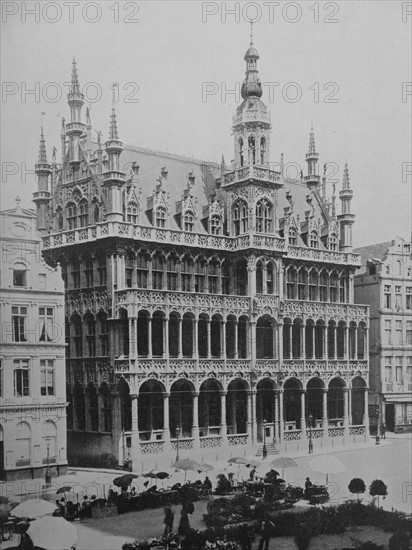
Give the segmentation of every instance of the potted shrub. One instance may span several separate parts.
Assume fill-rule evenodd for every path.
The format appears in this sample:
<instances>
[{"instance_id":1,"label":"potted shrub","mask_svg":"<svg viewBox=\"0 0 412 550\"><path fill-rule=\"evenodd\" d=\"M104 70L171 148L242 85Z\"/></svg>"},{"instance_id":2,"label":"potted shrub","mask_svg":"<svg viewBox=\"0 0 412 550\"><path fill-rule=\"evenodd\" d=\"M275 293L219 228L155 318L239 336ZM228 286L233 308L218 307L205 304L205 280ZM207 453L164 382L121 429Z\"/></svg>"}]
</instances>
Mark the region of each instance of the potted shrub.
<instances>
[{"instance_id":1,"label":"potted shrub","mask_svg":"<svg viewBox=\"0 0 412 550\"><path fill-rule=\"evenodd\" d=\"M365 484L363 480L359 478L353 478L350 482L348 486L349 491L353 494L357 494L357 499L359 502L359 494L365 492L366 488Z\"/></svg>"},{"instance_id":2,"label":"potted shrub","mask_svg":"<svg viewBox=\"0 0 412 550\"><path fill-rule=\"evenodd\" d=\"M378 509L379 507L379 497L381 496L385 497L388 493L387 492L387 487L382 480L376 480L378 479L374 480L373 480L370 486L369 491L371 496L377 496L378 498Z\"/></svg>"}]
</instances>

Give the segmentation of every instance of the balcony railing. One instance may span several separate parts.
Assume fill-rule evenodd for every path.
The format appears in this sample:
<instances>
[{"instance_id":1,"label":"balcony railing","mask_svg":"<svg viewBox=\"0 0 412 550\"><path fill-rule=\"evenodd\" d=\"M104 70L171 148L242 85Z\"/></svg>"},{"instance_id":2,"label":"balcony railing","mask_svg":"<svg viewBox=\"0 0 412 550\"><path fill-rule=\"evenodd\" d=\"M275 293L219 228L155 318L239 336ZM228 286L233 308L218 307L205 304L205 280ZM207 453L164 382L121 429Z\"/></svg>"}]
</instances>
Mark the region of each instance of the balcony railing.
<instances>
[{"instance_id":1,"label":"balcony railing","mask_svg":"<svg viewBox=\"0 0 412 550\"><path fill-rule=\"evenodd\" d=\"M270 169L269 167L250 164L251 165L244 166L232 171L225 173L220 181L223 187L250 179L272 183L276 183L276 186L279 187L283 185L281 178L281 173Z\"/></svg>"},{"instance_id":2,"label":"balcony railing","mask_svg":"<svg viewBox=\"0 0 412 550\"><path fill-rule=\"evenodd\" d=\"M303 316L308 317L314 314L317 316L323 316L327 318L333 317L337 315L347 320L365 320L368 324L369 316L369 306L363 305L357 305L331 302L306 301L300 300L288 299L284 301L284 317L290 317L294 318L298 316Z\"/></svg>"}]
</instances>

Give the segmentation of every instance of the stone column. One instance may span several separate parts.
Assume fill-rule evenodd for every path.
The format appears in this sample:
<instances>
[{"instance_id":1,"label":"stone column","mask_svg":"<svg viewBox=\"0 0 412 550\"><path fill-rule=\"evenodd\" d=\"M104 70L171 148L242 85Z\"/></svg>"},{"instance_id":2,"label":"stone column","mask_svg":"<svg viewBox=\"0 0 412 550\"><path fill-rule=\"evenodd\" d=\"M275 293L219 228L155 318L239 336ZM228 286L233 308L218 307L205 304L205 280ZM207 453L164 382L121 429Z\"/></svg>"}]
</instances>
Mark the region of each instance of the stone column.
<instances>
[{"instance_id":1,"label":"stone column","mask_svg":"<svg viewBox=\"0 0 412 550\"><path fill-rule=\"evenodd\" d=\"M170 433L169 410L169 403L170 393L164 391L163 396L163 408L164 406L163 415L163 422L164 426L163 430L164 452L170 452L171 448L170 437Z\"/></svg>"},{"instance_id":2,"label":"stone column","mask_svg":"<svg viewBox=\"0 0 412 550\"><path fill-rule=\"evenodd\" d=\"M257 432L256 411L256 389L252 390L252 432L253 444L257 444Z\"/></svg>"},{"instance_id":3,"label":"stone column","mask_svg":"<svg viewBox=\"0 0 412 550\"><path fill-rule=\"evenodd\" d=\"M351 426L353 422L352 417L352 390L350 387L348 390L348 425Z\"/></svg>"},{"instance_id":4,"label":"stone column","mask_svg":"<svg viewBox=\"0 0 412 550\"><path fill-rule=\"evenodd\" d=\"M323 388L323 415L322 419L323 427L323 437L326 438L328 437L328 419L327 400L328 392L327 388Z\"/></svg>"},{"instance_id":5,"label":"stone column","mask_svg":"<svg viewBox=\"0 0 412 550\"><path fill-rule=\"evenodd\" d=\"M305 390L301 390L301 429L302 433L301 435L301 439L304 440L306 439L306 420L305 399Z\"/></svg>"},{"instance_id":6,"label":"stone column","mask_svg":"<svg viewBox=\"0 0 412 550\"><path fill-rule=\"evenodd\" d=\"M343 422L345 430L345 435L349 435L349 427L348 406L348 400L349 402L348 393L348 388L344 387L346 388L343 388L344 402L344 413Z\"/></svg>"},{"instance_id":7,"label":"stone column","mask_svg":"<svg viewBox=\"0 0 412 550\"><path fill-rule=\"evenodd\" d=\"M254 367L256 360L256 321L254 320L249 322L250 330L250 339L249 337L250 348L248 356L250 358Z\"/></svg>"},{"instance_id":8,"label":"stone column","mask_svg":"<svg viewBox=\"0 0 412 550\"><path fill-rule=\"evenodd\" d=\"M252 437L253 437L252 424L252 391L250 390L248 391L247 392L247 426L248 440L248 444L251 445L253 444Z\"/></svg>"},{"instance_id":9,"label":"stone column","mask_svg":"<svg viewBox=\"0 0 412 550\"><path fill-rule=\"evenodd\" d=\"M149 314L148 319L148 358L151 359L152 357L152 318Z\"/></svg>"},{"instance_id":10,"label":"stone column","mask_svg":"<svg viewBox=\"0 0 412 550\"><path fill-rule=\"evenodd\" d=\"M194 440L193 445L194 443L194 448L199 449L200 447L200 443L198 413L198 406L199 392L194 392L192 393L193 399L193 409L192 432L192 436Z\"/></svg>"},{"instance_id":11,"label":"stone column","mask_svg":"<svg viewBox=\"0 0 412 550\"><path fill-rule=\"evenodd\" d=\"M222 294L222 266L220 262L219 261L218 270L218 286L217 290L218 294Z\"/></svg>"},{"instance_id":12,"label":"stone column","mask_svg":"<svg viewBox=\"0 0 412 550\"><path fill-rule=\"evenodd\" d=\"M302 336L301 340L302 344L302 352L301 357L302 355L305 360L306 358L306 327L305 323L302 323Z\"/></svg>"},{"instance_id":13,"label":"stone column","mask_svg":"<svg viewBox=\"0 0 412 550\"><path fill-rule=\"evenodd\" d=\"M328 351L327 347L328 337L327 339L328 333L328 328L326 322L322 329L323 335L323 340L322 355L322 359L327 360L328 356Z\"/></svg>"},{"instance_id":14,"label":"stone column","mask_svg":"<svg viewBox=\"0 0 412 550\"><path fill-rule=\"evenodd\" d=\"M163 319L163 357L168 358L169 356L169 319L165 316Z\"/></svg>"},{"instance_id":15,"label":"stone column","mask_svg":"<svg viewBox=\"0 0 412 550\"><path fill-rule=\"evenodd\" d=\"M221 322L221 352L220 357L224 359L226 358L226 322L227 321L223 320Z\"/></svg>"},{"instance_id":16,"label":"stone column","mask_svg":"<svg viewBox=\"0 0 412 550\"><path fill-rule=\"evenodd\" d=\"M137 318L135 317L129 317L129 356L133 358L137 357Z\"/></svg>"},{"instance_id":17,"label":"stone column","mask_svg":"<svg viewBox=\"0 0 412 550\"><path fill-rule=\"evenodd\" d=\"M248 258L247 262L248 284L248 290L247 294L253 298L256 294L256 257L252 256Z\"/></svg>"},{"instance_id":18,"label":"stone column","mask_svg":"<svg viewBox=\"0 0 412 550\"><path fill-rule=\"evenodd\" d=\"M209 360L212 356L211 337L211 321L209 318L207 321L207 357Z\"/></svg>"},{"instance_id":19,"label":"stone column","mask_svg":"<svg viewBox=\"0 0 412 550\"><path fill-rule=\"evenodd\" d=\"M220 433L222 437L222 446L226 446L227 444L227 433L226 412L226 397L227 393L223 390L220 394L221 398L221 426Z\"/></svg>"},{"instance_id":20,"label":"stone column","mask_svg":"<svg viewBox=\"0 0 412 550\"><path fill-rule=\"evenodd\" d=\"M182 358L182 318L178 316L177 321L177 329L178 327L177 336L177 358L180 359Z\"/></svg>"},{"instance_id":21,"label":"stone column","mask_svg":"<svg viewBox=\"0 0 412 550\"><path fill-rule=\"evenodd\" d=\"M193 324L193 348L192 353L193 351L193 357L197 360L199 356L198 349L198 319L194 317Z\"/></svg>"},{"instance_id":22,"label":"stone column","mask_svg":"<svg viewBox=\"0 0 412 550\"><path fill-rule=\"evenodd\" d=\"M356 360L358 359L358 326L356 326L356 328L354 332L354 355L353 359Z\"/></svg>"},{"instance_id":23,"label":"stone column","mask_svg":"<svg viewBox=\"0 0 412 550\"><path fill-rule=\"evenodd\" d=\"M131 438L131 453L132 467L135 471L138 468L141 457L139 438L138 419L138 394L131 394L131 411L132 415Z\"/></svg>"},{"instance_id":24,"label":"stone column","mask_svg":"<svg viewBox=\"0 0 412 550\"><path fill-rule=\"evenodd\" d=\"M282 443L284 439L284 410L283 395L284 391L282 387L279 391L279 442Z\"/></svg>"},{"instance_id":25,"label":"stone column","mask_svg":"<svg viewBox=\"0 0 412 550\"><path fill-rule=\"evenodd\" d=\"M369 437L369 414L368 410L369 396L369 388L365 386L364 401L364 413L363 422L365 426L365 435Z\"/></svg>"},{"instance_id":26,"label":"stone column","mask_svg":"<svg viewBox=\"0 0 412 550\"><path fill-rule=\"evenodd\" d=\"M279 428L279 391L275 389L275 427L274 425L275 431L275 439L276 443L279 443L279 436L280 432Z\"/></svg>"},{"instance_id":27,"label":"stone column","mask_svg":"<svg viewBox=\"0 0 412 550\"><path fill-rule=\"evenodd\" d=\"M337 358L337 330L338 328L336 324L335 324L333 328L333 342L334 346L333 351L333 359L336 360Z\"/></svg>"},{"instance_id":28,"label":"stone column","mask_svg":"<svg viewBox=\"0 0 412 550\"><path fill-rule=\"evenodd\" d=\"M238 322L237 319L234 323L234 359L238 359Z\"/></svg>"},{"instance_id":29,"label":"stone column","mask_svg":"<svg viewBox=\"0 0 412 550\"><path fill-rule=\"evenodd\" d=\"M288 359L294 358L293 357L293 340L292 335L293 331L292 329L293 327L293 323L290 323L289 326L289 355Z\"/></svg>"}]
</instances>

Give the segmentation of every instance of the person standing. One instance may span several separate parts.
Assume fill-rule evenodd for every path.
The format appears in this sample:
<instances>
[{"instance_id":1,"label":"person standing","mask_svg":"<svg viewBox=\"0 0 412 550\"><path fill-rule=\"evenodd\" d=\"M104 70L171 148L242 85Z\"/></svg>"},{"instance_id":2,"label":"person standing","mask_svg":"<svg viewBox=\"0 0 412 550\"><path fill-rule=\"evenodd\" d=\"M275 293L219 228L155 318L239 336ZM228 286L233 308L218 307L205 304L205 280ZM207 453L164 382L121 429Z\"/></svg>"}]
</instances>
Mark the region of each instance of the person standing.
<instances>
[{"instance_id":1,"label":"person standing","mask_svg":"<svg viewBox=\"0 0 412 550\"><path fill-rule=\"evenodd\" d=\"M173 530L174 514L169 505L164 508L164 522L163 522L165 526L164 532L164 536L171 534Z\"/></svg>"},{"instance_id":2,"label":"person standing","mask_svg":"<svg viewBox=\"0 0 412 550\"><path fill-rule=\"evenodd\" d=\"M274 525L267 517L262 521L261 526L261 538L259 544L258 550L269 550L269 542L271 537L272 531L272 527L274 527Z\"/></svg>"}]
</instances>

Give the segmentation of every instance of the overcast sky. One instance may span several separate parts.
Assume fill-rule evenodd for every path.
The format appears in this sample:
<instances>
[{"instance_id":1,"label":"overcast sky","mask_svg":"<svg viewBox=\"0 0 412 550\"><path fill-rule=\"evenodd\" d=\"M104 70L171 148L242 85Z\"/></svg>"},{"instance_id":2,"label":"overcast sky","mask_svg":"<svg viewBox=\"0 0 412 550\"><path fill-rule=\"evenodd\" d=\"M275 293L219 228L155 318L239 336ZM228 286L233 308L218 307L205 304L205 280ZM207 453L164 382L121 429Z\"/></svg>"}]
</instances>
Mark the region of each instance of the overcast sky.
<instances>
[{"instance_id":1,"label":"overcast sky","mask_svg":"<svg viewBox=\"0 0 412 550\"><path fill-rule=\"evenodd\" d=\"M293 162L307 169L304 161L312 119L321 164L330 163L328 173L341 184L343 165L347 158L354 195L352 206L357 216L354 228L354 245L359 246L411 235L411 174L408 179L403 173L411 159L411 121L412 87L402 83L411 82L411 15L407 16L408 3L392 1L298 2L113 2L11 2L2 0L1 75L3 83L2 112L2 209L12 207L17 194L21 196L23 206L30 207L36 179L31 171L37 159L41 112L46 112L43 121L49 158L52 146L57 146L60 159L60 116L69 120L66 83L70 80L72 56L76 58L80 84L91 106L92 126L107 136L113 83L118 83L116 99L120 137L125 143L218 162L223 154L228 165L233 157L232 116L240 98L229 90L238 90L244 76L245 64L243 57L249 45L250 18L259 18L254 27L254 43L260 55L258 66L262 82L266 83L262 100L269 106L272 118L271 161L277 163L282 152L294 176Z\"/></svg>"}]
</instances>

